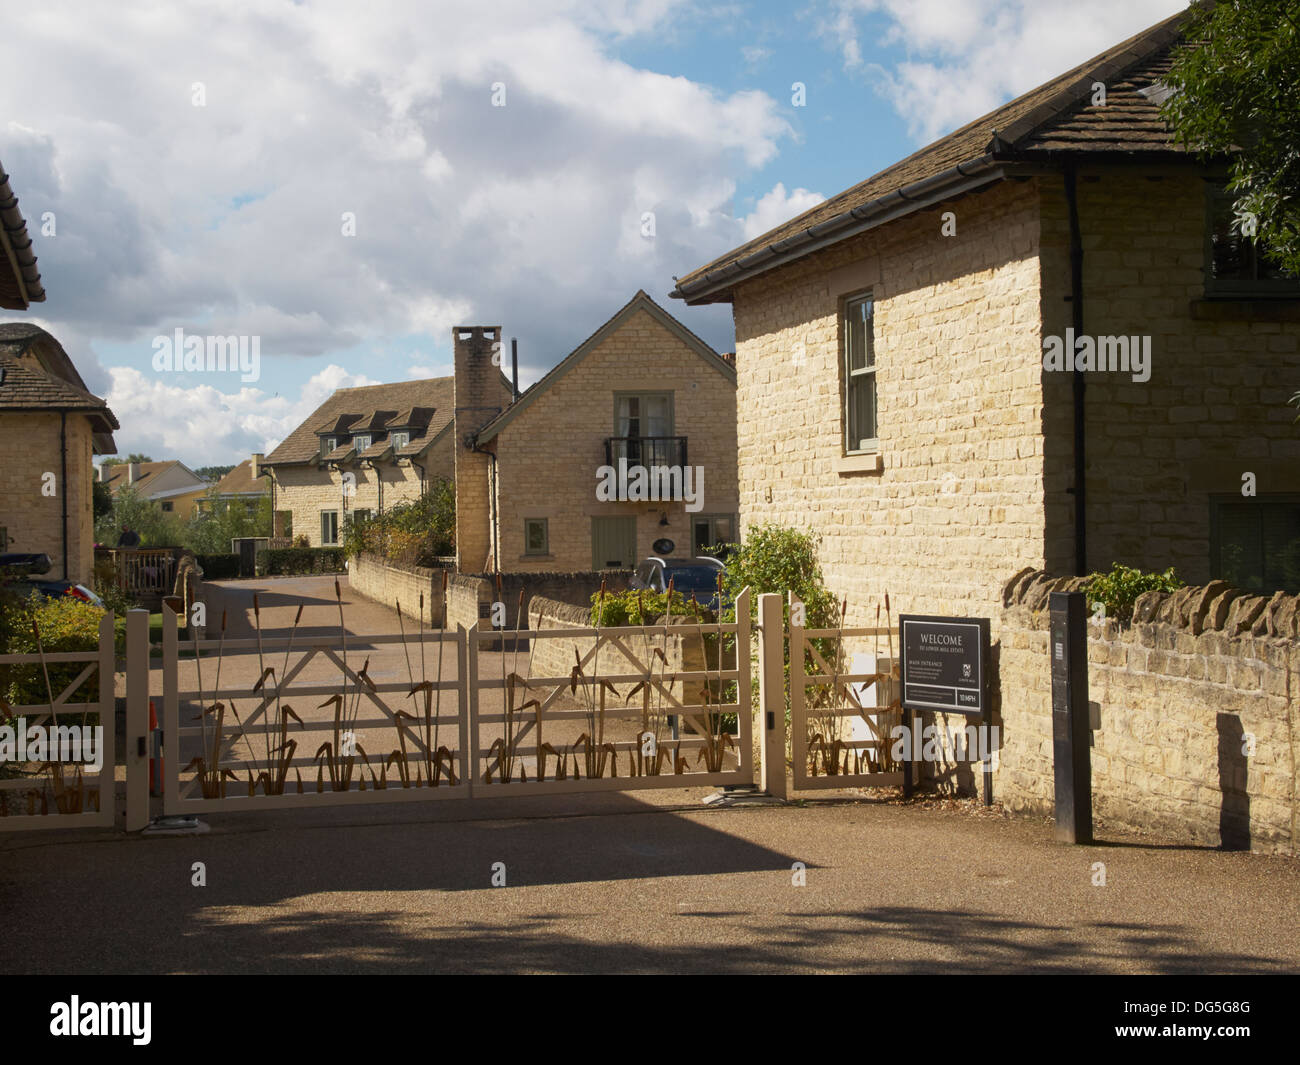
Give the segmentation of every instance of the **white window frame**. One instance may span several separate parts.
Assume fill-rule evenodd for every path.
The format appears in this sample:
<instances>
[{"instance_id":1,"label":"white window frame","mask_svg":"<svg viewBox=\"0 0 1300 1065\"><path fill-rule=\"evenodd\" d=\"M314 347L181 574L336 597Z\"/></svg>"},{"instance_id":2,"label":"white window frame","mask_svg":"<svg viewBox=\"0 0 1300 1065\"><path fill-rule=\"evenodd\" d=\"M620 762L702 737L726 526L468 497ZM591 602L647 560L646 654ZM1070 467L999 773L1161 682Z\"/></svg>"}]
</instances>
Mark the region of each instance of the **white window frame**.
<instances>
[{"instance_id":1,"label":"white window frame","mask_svg":"<svg viewBox=\"0 0 1300 1065\"><path fill-rule=\"evenodd\" d=\"M874 294L869 290L844 297L842 315L842 366L843 376L841 394L842 417L844 429L843 447L846 455L869 454L878 451L878 391L876 385L877 366L874 348ZM868 318L870 362L867 366L855 369L851 365L852 329L851 308L865 301L870 304L871 312ZM869 386L871 391L872 417L872 436L855 439L852 430L852 393L854 389Z\"/></svg>"},{"instance_id":2,"label":"white window frame","mask_svg":"<svg viewBox=\"0 0 1300 1065\"><path fill-rule=\"evenodd\" d=\"M340 511L332 510L320 510L320 520L321 542L322 546L337 546L340 542L341 522ZM328 515L333 515L333 539L327 539L325 520Z\"/></svg>"},{"instance_id":3,"label":"white window frame","mask_svg":"<svg viewBox=\"0 0 1300 1065\"><path fill-rule=\"evenodd\" d=\"M395 450L410 444L410 434L408 430L401 430L392 432L389 439L391 447Z\"/></svg>"}]
</instances>

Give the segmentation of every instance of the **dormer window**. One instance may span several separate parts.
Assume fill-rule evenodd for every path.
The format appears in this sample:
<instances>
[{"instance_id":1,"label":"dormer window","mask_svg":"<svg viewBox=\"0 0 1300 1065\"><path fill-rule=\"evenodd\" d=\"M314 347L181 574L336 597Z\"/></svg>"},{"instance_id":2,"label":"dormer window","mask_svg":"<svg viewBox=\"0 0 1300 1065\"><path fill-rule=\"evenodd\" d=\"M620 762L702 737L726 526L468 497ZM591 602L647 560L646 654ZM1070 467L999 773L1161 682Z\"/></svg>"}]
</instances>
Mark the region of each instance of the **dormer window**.
<instances>
[{"instance_id":1,"label":"dormer window","mask_svg":"<svg viewBox=\"0 0 1300 1065\"><path fill-rule=\"evenodd\" d=\"M390 444L394 450L407 446L410 441L410 435L409 431L401 430L403 431L395 431L390 434Z\"/></svg>"},{"instance_id":2,"label":"dormer window","mask_svg":"<svg viewBox=\"0 0 1300 1065\"><path fill-rule=\"evenodd\" d=\"M331 436L322 437L322 455L328 454L337 448L338 444L338 438Z\"/></svg>"},{"instance_id":3,"label":"dormer window","mask_svg":"<svg viewBox=\"0 0 1300 1065\"><path fill-rule=\"evenodd\" d=\"M352 445L359 452L366 450L372 445L372 434L359 434L353 438Z\"/></svg>"}]
</instances>

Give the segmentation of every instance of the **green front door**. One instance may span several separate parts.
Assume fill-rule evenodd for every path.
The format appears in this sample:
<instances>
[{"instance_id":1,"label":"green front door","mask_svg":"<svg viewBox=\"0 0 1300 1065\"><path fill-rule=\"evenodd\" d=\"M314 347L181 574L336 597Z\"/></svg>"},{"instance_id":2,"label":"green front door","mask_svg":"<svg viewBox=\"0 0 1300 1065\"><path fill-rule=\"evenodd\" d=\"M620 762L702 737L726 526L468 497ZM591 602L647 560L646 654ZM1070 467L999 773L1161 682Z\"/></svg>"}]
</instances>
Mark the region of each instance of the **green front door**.
<instances>
[{"instance_id":1,"label":"green front door","mask_svg":"<svg viewBox=\"0 0 1300 1065\"><path fill-rule=\"evenodd\" d=\"M593 570L634 568L638 561L636 557L636 520L634 516L617 516L613 517L592 517Z\"/></svg>"}]
</instances>

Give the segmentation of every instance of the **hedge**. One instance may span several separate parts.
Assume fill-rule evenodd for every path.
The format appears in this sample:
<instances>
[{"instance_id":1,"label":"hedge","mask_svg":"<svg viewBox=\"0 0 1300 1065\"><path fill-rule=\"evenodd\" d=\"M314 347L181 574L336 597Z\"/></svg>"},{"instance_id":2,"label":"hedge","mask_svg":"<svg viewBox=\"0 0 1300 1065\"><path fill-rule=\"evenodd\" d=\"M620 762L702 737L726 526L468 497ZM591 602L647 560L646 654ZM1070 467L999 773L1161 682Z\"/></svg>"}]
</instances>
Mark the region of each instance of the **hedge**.
<instances>
[{"instance_id":1,"label":"hedge","mask_svg":"<svg viewBox=\"0 0 1300 1065\"><path fill-rule=\"evenodd\" d=\"M223 553L221 554L201 554L195 556L205 580L215 580L237 578L240 574L240 558L238 554Z\"/></svg>"},{"instance_id":2,"label":"hedge","mask_svg":"<svg viewBox=\"0 0 1300 1065\"><path fill-rule=\"evenodd\" d=\"M266 549L258 552L256 558L256 572L258 576L277 575L296 575L345 572L345 553L342 547L317 547L313 548L288 548Z\"/></svg>"},{"instance_id":3,"label":"hedge","mask_svg":"<svg viewBox=\"0 0 1300 1065\"><path fill-rule=\"evenodd\" d=\"M34 596L30 599L10 603L5 606L0 632L0 652L14 654L35 654L38 649L31 622L34 616L40 631L44 653L93 651L98 647L99 624L104 612L91 604L66 595L50 599ZM0 693L12 705L48 705L49 695L41 665L0 665ZM84 668L86 663L55 663L48 666L50 684L55 698ZM96 670L66 701L76 703L97 701L99 697L99 678Z\"/></svg>"}]
</instances>

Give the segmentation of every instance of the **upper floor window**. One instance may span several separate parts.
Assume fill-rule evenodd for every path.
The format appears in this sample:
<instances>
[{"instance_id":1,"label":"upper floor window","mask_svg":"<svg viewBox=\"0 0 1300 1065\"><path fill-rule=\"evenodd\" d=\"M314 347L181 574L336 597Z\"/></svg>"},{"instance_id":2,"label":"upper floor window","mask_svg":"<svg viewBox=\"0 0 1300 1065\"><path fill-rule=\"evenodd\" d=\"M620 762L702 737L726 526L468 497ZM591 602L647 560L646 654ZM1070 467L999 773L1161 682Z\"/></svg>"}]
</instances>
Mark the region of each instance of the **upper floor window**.
<instances>
[{"instance_id":1,"label":"upper floor window","mask_svg":"<svg viewBox=\"0 0 1300 1065\"><path fill-rule=\"evenodd\" d=\"M673 435L672 399L671 392L655 393L618 393L615 398L615 436L620 437L667 437Z\"/></svg>"},{"instance_id":2,"label":"upper floor window","mask_svg":"<svg viewBox=\"0 0 1300 1065\"><path fill-rule=\"evenodd\" d=\"M372 434L359 434L353 438L352 445L358 452L363 451L370 447L372 442Z\"/></svg>"},{"instance_id":3,"label":"upper floor window","mask_svg":"<svg viewBox=\"0 0 1300 1065\"><path fill-rule=\"evenodd\" d=\"M322 437L322 455L327 455L338 447L338 441L337 437L330 436Z\"/></svg>"},{"instance_id":4,"label":"upper floor window","mask_svg":"<svg viewBox=\"0 0 1300 1065\"><path fill-rule=\"evenodd\" d=\"M1300 279L1288 278L1252 237L1247 222L1244 233L1242 220L1235 217L1233 196L1220 184L1209 184L1207 188L1206 290L1209 295L1248 296L1254 298L1271 296L1300 297Z\"/></svg>"},{"instance_id":5,"label":"upper floor window","mask_svg":"<svg viewBox=\"0 0 1300 1065\"><path fill-rule=\"evenodd\" d=\"M876 418L876 372L873 330L873 297L868 293L848 299L845 304L843 329L844 362L843 385L843 419L845 430L844 448L847 454L875 449L877 435Z\"/></svg>"},{"instance_id":6,"label":"upper floor window","mask_svg":"<svg viewBox=\"0 0 1300 1065\"><path fill-rule=\"evenodd\" d=\"M408 445L410 441L410 435L409 431L395 431L390 434L389 441L391 446L394 450L404 447Z\"/></svg>"}]
</instances>

